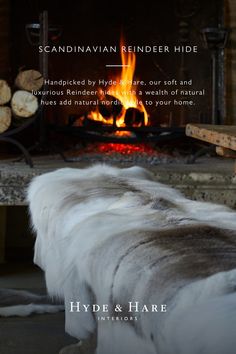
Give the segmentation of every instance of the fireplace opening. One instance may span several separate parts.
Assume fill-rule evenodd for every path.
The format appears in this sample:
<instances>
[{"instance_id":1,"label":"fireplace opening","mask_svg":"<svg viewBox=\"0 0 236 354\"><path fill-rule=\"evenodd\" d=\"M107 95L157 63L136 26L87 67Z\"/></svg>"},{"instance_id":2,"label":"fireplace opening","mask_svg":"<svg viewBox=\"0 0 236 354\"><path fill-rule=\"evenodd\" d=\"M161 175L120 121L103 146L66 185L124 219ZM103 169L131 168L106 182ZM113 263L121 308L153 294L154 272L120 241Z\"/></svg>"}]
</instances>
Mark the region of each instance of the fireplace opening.
<instances>
[{"instance_id":1,"label":"fireplace opening","mask_svg":"<svg viewBox=\"0 0 236 354\"><path fill-rule=\"evenodd\" d=\"M188 123L224 124L226 115L225 88L225 73L224 52L227 34L223 36L225 21L224 15L225 7L224 1L198 1L170 0L160 3L151 2L134 4L121 1L115 10L106 0L101 4L83 0L78 3L68 0L66 7L60 5L54 0L49 3L45 1L38 1L29 6L28 1L24 12L20 11L22 4L12 1L10 22L13 44L11 51L11 72L7 79L15 92L14 80L20 67L24 70L31 68L38 69L43 79L43 86L30 92L38 101L39 108L29 119L17 120L13 117L10 129L0 135L3 141L15 139L32 151L40 146L40 152L47 146L47 150L55 150L58 145L65 151L73 142L77 147L87 145L89 151L92 143L100 153L110 150L124 154L130 151L150 151L171 145L185 151L186 141L192 142L185 135L185 128ZM120 148L127 143L127 148ZM187 151L196 149L192 147Z\"/></svg>"}]
</instances>

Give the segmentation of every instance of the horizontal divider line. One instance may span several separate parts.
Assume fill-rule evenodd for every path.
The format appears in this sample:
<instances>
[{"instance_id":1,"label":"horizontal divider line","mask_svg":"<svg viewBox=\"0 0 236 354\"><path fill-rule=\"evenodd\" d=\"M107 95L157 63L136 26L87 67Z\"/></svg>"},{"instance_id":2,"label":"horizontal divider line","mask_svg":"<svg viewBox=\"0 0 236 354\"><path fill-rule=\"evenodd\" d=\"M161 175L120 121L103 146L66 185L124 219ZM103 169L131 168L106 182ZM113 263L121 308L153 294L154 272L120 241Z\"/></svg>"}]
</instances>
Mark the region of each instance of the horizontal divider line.
<instances>
[{"instance_id":1,"label":"horizontal divider line","mask_svg":"<svg viewBox=\"0 0 236 354\"><path fill-rule=\"evenodd\" d=\"M114 64L106 64L106 67L130 67L130 65L115 64Z\"/></svg>"}]
</instances>

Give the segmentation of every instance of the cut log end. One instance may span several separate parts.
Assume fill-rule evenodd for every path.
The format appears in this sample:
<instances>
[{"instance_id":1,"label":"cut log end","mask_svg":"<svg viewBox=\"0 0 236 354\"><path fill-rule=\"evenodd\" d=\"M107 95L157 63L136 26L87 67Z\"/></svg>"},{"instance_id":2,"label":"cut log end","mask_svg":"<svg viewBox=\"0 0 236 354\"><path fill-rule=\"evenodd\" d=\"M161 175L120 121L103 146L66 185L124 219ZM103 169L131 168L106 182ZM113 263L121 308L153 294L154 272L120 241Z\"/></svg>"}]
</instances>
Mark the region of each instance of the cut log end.
<instances>
[{"instance_id":1,"label":"cut log end","mask_svg":"<svg viewBox=\"0 0 236 354\"><path fill-rule=\"evenodd\" d=\"M43 77L39 71L35 70L27 70L19 72L19 73L16 78L15 83L15 84L19 89L29 91L36 91L41 89L43 85L44 80Z\"/></svg>"},{"instance_id":2,"label":"cut log end","mask_svg":"<svg viewBox=\"0 0 236 354\"><path fill-rule=\"evenodd\" d=\"M20 90L15 92L12 98L11 105L13 113L16 118L28 118L34 115L36 112L38 108L38 101L36 97L27 91Z\"/></svg>"},{"instance_id":3,"label":"cut log end","mask_svg":"<svg viewBox=\"0 0 236 354\"><path fill-rule=\"evenodd\" d=\"M11 109L8 107L0 106L0 133L2 133L6 131L10 126L11 122L11 115L12 117Z\"/></svg>"},{"instance_id":4,"label":"cut log end","mask_svg":"<svg viewBox=\"0 0 236 354\"><path fill-rule=\"evenodd\" d=\"M9 102L11 98L11 90L8 84L5 80L0 80L0 105L3 105Z\"/></svg>"}]
</instances>

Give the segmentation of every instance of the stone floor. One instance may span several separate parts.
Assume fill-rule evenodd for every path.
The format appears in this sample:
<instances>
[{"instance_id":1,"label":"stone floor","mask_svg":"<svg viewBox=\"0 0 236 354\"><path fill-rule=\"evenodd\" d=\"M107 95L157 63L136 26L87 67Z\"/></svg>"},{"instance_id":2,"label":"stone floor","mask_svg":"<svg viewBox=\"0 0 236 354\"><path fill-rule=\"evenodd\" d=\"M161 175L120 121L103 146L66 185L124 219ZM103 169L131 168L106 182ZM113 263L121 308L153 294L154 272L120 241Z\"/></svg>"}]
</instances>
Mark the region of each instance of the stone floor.
<instances>
[{"instance_id":1,"label":"stone floor","mask_svg":"<svg viewBox=\"0 0 236 354\"><path fill-rule=\"evenodd\" d=\"M24 318L10 317L12 318L0 318L0 354L58 354L61 348L76 342L75 339L65 334L64 329L64 312L55 314L35 315ZM43 276L42 272L37 268L28 264L6 264L1 265L0 276L0 287L5 288L24 289L36 292L41 292L45 288Z\"/></svg>"}]
</instances>

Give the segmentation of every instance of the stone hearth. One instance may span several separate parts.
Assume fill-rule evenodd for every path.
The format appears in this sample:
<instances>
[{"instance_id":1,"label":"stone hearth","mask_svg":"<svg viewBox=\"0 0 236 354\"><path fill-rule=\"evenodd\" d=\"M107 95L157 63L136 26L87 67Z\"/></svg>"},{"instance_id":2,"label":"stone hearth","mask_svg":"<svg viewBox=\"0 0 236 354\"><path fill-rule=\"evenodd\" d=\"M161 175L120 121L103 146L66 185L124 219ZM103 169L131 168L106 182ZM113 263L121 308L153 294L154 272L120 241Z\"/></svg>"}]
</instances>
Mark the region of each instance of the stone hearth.
<instances>
[{"instance_id":1,"label":"stone hearth","mask_svg":"<svg viewBox=\"0 0 236 354\"><path fill-rule=\"evenodd\" d=\"M214 158L205 158L199 158L195 164L175 163L168 164L150 165L147 164L142 166L149 169L155 174L157 181L170 185L182 191L189 198L196 200L210 201L227 205L236 209L236 177L234 169L234 160L230 159ZM10 160L2 161L0 165L0 206L17 205L26 205L25 196L25 191L28 184L34 176L63 167L80 168L87 167L89 162L84 161L69 163L63 162L60 156L56 155L55 156L34 158L34 168L29 168L23 161L19 162L14 162ZM127 167L132 165L128 162L118 164L122 167Z\"/></svg>"}]
</instances>

